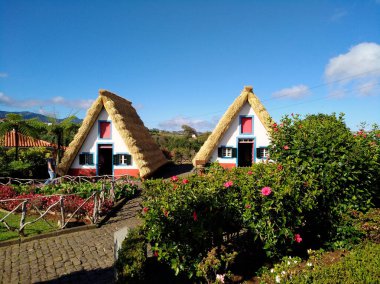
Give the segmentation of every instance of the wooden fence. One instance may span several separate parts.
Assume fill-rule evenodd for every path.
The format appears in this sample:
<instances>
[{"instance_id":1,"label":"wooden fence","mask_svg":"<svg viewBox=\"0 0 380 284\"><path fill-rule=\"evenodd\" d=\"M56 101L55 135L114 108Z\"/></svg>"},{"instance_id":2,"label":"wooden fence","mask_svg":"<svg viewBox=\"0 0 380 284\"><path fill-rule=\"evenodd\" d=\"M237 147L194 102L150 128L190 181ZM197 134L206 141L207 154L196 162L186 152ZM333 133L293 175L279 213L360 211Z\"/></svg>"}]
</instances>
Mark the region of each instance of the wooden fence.
<instances>
[{"instance_id":1,"label":"wooden fence","mask_svg":"<svg viewBox=\"0 0 380 284\"><path fill-rule=\"evenodd\" d=\"M24 236L24 228L42 219L52 227L55 227L47 219L48 214L60 215L59 225L60 229L66 228L69 223L83 207L87 204L87 208L91 205L92 212L91 216L88 216L91 223L94 224L99 221L101 212L102 205L107 197L110 201L115 201L115 182L122 177L128 180L128 176L96 176L92 177L78 176L63 176L53 180L53 183L69 182L74 184L99 182L102 181L101 190L94 189L91 193L89 197L84 200L72 213L68 213L65 205L67 200L71 197L80 195L76 193L70 194L56 194L44 196L40 196L31 198L13 198L0 200L0 204L5 203L13 202L16 204L13 209L8 212L0 220L8 230L17 231L19 235ZM2 180L0 184L5 185L16 184L29 185L37 187L42 187L45 180L26 179L6 178L1 178ZM13 227L8 224L6 219L13 214L21 211L21 216L18 228ZM46 198L54 200L44 211L39 209L36 205L39 201L39 199L46 199ZM26 217L29 213L39 216L32 221L26 221ZM106 189L106 182L110 182L110 188Z\"/></svg>"}]
</instances>

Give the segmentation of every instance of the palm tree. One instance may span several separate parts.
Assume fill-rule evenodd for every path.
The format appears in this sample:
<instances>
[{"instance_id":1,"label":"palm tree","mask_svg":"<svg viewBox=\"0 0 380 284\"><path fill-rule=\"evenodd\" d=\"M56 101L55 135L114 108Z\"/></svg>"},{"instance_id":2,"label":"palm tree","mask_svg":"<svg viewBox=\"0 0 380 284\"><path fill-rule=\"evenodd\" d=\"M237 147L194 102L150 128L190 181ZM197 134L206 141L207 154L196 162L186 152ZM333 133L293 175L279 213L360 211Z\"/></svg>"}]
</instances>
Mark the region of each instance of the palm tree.
<instances>
[{"instance_id":1,"label":"palm tree","mask_svg":"<svg viewBox=\"0 0 380 284\"><path fill-rule=\"evenodd\" d=\"M55 142L57 146L58 149L57 154L57 164L59 163L62 156L62 146L67 146L67 142L65 138L69 136L74 132L78 131L79 125L73 122L73 121L76 117L72 115L60 121L54 117L49 117L49 123L47 126L48 133L52 134L54 136L52 140L56 140Z\"/></svg>"},{"instance_id":2,"label":"palm tree","mask_svg":"<svg viewBox=\"0 0 380 284\"><path fill-rule=\"evenodd\" d=\"M19 146L18 133L34 137L37 137L39 132L43 127L43 123L35 118L26 120L19 114L10 113L6 115L6 117L4 121L0 123L0 136L4 136L8 132L14 130L15 132L15 160L18 161Z\"/></svg>"}]
</instances>

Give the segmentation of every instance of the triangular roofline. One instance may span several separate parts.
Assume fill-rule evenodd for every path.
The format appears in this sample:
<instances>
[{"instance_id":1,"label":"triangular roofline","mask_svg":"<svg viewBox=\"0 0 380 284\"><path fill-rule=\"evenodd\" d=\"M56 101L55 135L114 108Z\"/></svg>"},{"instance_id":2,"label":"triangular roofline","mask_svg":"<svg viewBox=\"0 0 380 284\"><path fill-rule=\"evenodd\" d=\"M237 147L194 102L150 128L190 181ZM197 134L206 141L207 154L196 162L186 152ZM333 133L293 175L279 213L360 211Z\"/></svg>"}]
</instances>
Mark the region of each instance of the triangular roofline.
<instances>
[{"instance_id":1,"label":"triangular roofline","mask_svg":"<svg viewBox=\"0 0 380 284\"><path fill-rule=\"evenodd\" d=\"M131 102L108 91L100 89L98 97L88 110L86 116L73 140L68 147L58 167L58 173L65 176L73 163L75 158L78 154L81 147L97 119L103 107L107 112L121 136L128 149L139 169L140 177L148 177L159 168L168 162L159 148L151 136L148 129L144 125L142 121L133 107Z\"/></svg>"},{"instance_id":2,"label":"triangular roofline","mask_svg":"<svg viewBox=\"0 0 380 284\"><path fill-rule=\"evenodd\" d=\"M269 114L263 105L253 91L253 86L245 86L241 93L229 107L220 120L208 138L200 149L192 161L194 166L205 163L209 160L213 152L226 132L227 131L245 103L248 102L267 131L269 132L272 121Z\"/></svg>"}]
</instances>

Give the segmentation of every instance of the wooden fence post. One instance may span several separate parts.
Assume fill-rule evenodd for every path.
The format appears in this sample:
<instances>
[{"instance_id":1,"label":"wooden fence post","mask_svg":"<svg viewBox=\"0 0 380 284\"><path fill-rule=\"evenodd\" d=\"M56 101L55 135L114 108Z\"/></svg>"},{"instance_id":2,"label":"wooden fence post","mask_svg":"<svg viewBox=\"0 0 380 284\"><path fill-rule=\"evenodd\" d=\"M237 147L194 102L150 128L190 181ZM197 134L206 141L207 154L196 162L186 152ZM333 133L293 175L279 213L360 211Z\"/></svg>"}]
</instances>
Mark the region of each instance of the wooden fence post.
<instances>
[{"instance_id":1,"label":"wooden fence post","mask_svg":"<svg viewBox=\"0 0 380 284\"><path fill-rule=\"evenodd\" d=\"M94 202L93 217L93 223L96 223L97 219L98 209L98 193L95 193L94 198Z\"/></svg>"},{"instance_id":2,"label":"wooden fence post","mask_svg":"<svg viewBox=\"0 0 380 284\"><path fill-rule=\"evenodd\" d=\"M23 201L22 206L22 213L20 221L20 226L21 230L20 228L19 233L21 236L24 236L24 226L26 218L27 208L27 204L28 200L24 200L26 201Z\"/></svg>"},{"instance_id":3,"label":"wooden fence post","mask_svg":"<svg viewBox=\"0 0 380 284\"><path fill-rule=\"evenodd\" d=\"M113 179L111 182L110 196L113 203L115 200L115 182Z\"/></svg>"},{"instance_id":4,"label":"wooden fence post","mask_svg":"<svg viewBox=\"0 0 380 284\"><path fill-rule=\"evenodd\" d=\"M60 203L61 219L61 229L63 229L65 225L65 216L64 203L64 199L62 194L60 197L59 203Z\"/></svg>"}]
</instances>

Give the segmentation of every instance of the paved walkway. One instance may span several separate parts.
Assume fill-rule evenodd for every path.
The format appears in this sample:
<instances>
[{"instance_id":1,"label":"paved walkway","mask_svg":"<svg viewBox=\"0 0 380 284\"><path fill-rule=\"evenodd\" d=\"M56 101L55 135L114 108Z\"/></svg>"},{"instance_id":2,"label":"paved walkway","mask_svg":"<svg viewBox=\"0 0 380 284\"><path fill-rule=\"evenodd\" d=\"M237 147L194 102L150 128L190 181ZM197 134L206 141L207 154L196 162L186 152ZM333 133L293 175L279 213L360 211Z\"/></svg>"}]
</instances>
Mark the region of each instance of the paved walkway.
<instances>
[{"instance_id":1,"label":"paved walkway","mask_svg":"<svg viewBox=\"0 0 380 284\"><path fill-rule=\"evenodd\" d=\"M135 198L125 204L115 216L110 218L102 227L95 229L42 239L16 245L0 248L0 283L82 283L113 283L114 279L113 262L114 262L113 245L113 236L114 232L125 226L133 227L139 224L136 214L141 210L140 203L140 198Z\"/></svg>"}]
</instances>

